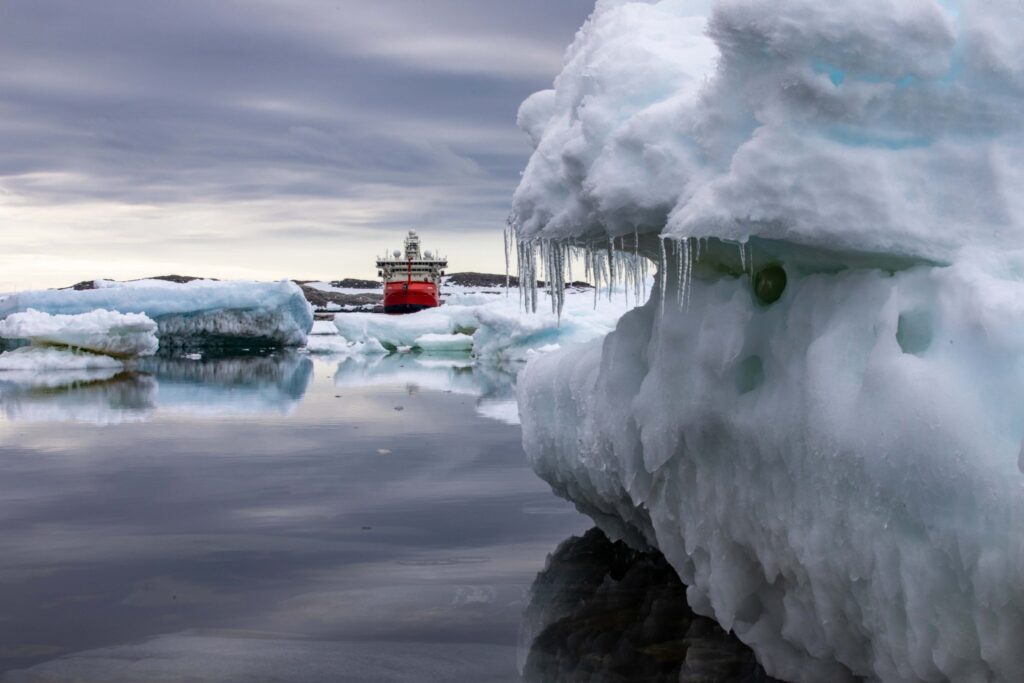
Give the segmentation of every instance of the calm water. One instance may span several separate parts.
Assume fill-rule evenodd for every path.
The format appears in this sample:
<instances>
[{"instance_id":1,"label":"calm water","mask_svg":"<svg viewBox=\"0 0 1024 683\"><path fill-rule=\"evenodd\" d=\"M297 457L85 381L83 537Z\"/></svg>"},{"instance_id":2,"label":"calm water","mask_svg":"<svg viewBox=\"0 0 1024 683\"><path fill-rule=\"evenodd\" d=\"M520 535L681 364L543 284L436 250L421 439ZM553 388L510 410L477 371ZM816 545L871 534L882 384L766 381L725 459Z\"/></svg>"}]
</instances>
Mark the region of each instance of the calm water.
<instances>
[{"instance_id":1,"label":"calm water","mask_svg":"<svg viewBox=\"0 0 1024 683\"><path fill-rule=\"evenodd\" d=\"M0 377L0 681L513 681L524 666L530 680L677 680L694 642L732 643L678 608L656 616L660 627L642 637L674 645L674 653L651 658L634 625L651 621L651 595L672 595L660 604L682 603L682 587L657 559L638 556L587 530L592 526L532 473L522 453L509 372L470 367L465 360L392 357L373 365L283 356L239 359L154 361L132 373ZM760 680L748 656L740 649L715 659L719 680ZM614 624L596 617L610 609L617 615Z\"/></svg>"}]
</instances>

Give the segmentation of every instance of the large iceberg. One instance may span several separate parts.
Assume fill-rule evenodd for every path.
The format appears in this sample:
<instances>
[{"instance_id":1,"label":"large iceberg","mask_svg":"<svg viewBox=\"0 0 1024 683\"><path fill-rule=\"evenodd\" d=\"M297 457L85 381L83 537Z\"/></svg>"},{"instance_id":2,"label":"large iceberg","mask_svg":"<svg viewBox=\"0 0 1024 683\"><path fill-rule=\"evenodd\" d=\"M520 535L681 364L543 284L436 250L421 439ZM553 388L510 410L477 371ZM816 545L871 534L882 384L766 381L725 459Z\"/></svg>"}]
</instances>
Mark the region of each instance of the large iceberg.
<instances>
[{"instance_id":1,"label":"large iceberg","mask_svg":"<svg viewBox=\"0 0 1024 683\"><path fill-rule=\"evenodd\" d=\"M162 347L179 347L221 345L303 346L313 323L312 311L300 288L292 282L261 283L236 281L228 282L201 280L183 283L160 280L143 280L130 282L97 281L95 290L49 290L17 293L0 302L0 320L33 309L55 315L71 315L87 313L99 309L126 314L144 314L156 322Z\"/></svg>"},{"instance_id":2,"label":"large iceberg","mask_svg":"<svg viewBox=\"0 0 1024 683\"><path fill-rule=\"evenodd\" d=\"M526 449L537 471L617 539L661 550L686 584L689 604L750 644L769 674L791 681L1024 681L1018 643L1024 642L1024 486L1024 254L1018 250L1024 230L1024 16L1015 3L868 0L860 3L742 0L713 2L602 0L570 50L555 89L527 100L519 120L538 146L515 197L512 221L527 272L538 263L558 281L566 254L578 248L611 279L624 253L645 255L659 266L650 302L624 316L613 333L581 350L554 352L531 361L517 383Z\"/></svg>"}]
</instances>

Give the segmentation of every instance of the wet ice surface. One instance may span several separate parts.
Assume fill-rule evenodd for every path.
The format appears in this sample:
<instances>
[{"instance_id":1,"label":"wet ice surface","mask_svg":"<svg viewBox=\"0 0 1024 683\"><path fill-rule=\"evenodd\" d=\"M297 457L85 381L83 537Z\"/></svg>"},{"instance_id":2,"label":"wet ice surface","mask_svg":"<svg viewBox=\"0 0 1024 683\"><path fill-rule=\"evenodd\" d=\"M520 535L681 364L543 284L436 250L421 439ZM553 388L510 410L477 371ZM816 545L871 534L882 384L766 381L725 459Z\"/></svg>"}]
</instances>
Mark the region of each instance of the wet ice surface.
<instances>
[{"instance_id":1,"label":"wet ice surface","mask_svg":"<svg viewBox=\"0 0 1024 683\"><path fill-rule=\"evenodd\" d=\"M568 537L581 534L591 525L532 473L522 453L512 394L513 373L505 368L473 368L465 359L392 356L366 363L283 355L214 360L156 359L129 372L10 374L0 379L0 637L0 681L362 681L519 680L517 661L527 660L533 639L519 639L539 622L524 622L526 607L562 619L572 614L543 608L548 594L529 592L547 557ZM571 588L577 575L555 562L545 575ZM607 557L596 554L586 576L600 575ZM531 668L530 680L551 680L552 668ZM644 601L634 584L626 599Z\"/></svg>"}]
</instances>

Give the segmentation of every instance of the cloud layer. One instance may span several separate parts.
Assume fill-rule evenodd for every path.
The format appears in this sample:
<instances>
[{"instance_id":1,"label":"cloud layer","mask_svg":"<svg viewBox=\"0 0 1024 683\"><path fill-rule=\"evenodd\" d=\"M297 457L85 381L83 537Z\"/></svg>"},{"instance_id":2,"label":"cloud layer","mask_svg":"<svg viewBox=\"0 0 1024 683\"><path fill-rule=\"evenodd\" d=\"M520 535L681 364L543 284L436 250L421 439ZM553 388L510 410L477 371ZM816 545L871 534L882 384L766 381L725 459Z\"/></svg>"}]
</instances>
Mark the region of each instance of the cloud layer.
<instances>
[{"instance_id":1,"label":"cloud layer","mask_svg":"<svg viewBox=\"0 0 1024 683\"><path fill-rule=\"evenodd\" d=\"M365 274L375 252L396 240L399 230L418 225L458 264L475 269L478 259L496 263L502 257L497 235L529 146L514 126L515 109L526 94L548 84L560 66L562 50L593 5L588 0L501 2L387 0L371 3L342 0L179 2L116 0L97 6L62 0L45 0L0 7L0 220L0 290L65 283L94 276L129 277L170 269L221 276L322 277Z\"/></svg>"}]
</instances>

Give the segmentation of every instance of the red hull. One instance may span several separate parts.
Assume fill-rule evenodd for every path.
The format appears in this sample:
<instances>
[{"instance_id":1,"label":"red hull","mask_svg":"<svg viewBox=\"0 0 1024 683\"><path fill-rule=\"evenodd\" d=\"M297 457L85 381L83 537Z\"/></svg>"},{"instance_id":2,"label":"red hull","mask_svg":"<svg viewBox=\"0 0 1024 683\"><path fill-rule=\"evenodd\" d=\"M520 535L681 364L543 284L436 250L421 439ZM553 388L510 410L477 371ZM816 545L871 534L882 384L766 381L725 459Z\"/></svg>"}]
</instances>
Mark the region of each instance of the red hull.
<instances>
[{"instance_id":1,"label":"red hull","mask_svg":"<svg viewBox=\"0 0 1024 683\"><path fill-rule=\"evenodd\" d=\"M438 287L434 283L428 282L413 281L411 282L390 282L385 285L384 296L384 308L386 313L409 313L428 308L440 306Z\"/></svg>"}]
</instances>

